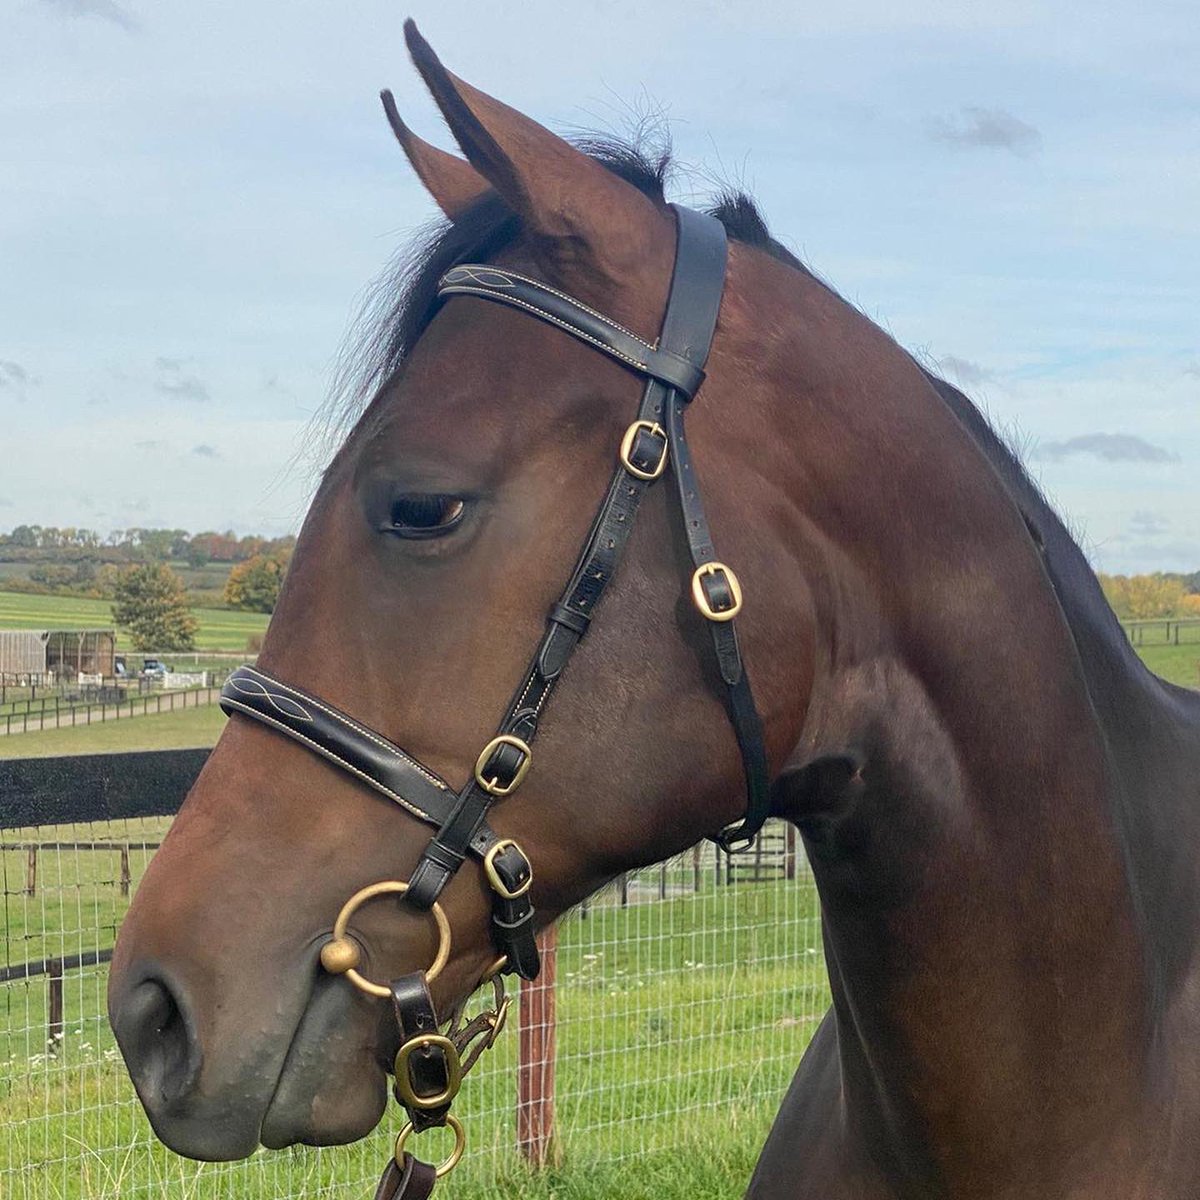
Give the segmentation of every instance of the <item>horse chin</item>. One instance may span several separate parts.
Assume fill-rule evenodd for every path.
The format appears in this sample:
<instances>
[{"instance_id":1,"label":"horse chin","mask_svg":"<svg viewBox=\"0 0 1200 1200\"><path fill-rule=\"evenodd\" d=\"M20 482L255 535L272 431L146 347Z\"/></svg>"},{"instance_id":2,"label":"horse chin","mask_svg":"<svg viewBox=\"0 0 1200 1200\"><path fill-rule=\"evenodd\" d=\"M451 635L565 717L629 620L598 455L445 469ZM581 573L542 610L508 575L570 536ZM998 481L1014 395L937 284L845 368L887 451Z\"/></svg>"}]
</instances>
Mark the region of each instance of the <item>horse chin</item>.
<instances>
[{"instance_id":1,"label":"horse chin","mask_svg":"<svg viewBox=\"0 0 1200 1200\"><path fill-rule=\"evenodd\" d=\"M319 982L293 1038L259 1132L259 1142L268 1149L279 1149L293 1144L330 1145L351 1143L368 1135L380 1121L387 1104L387 1075L377 1052L381 1031L361 1012L346 1020L344 981L329 979Z\"/></svg>"}]
</instances>

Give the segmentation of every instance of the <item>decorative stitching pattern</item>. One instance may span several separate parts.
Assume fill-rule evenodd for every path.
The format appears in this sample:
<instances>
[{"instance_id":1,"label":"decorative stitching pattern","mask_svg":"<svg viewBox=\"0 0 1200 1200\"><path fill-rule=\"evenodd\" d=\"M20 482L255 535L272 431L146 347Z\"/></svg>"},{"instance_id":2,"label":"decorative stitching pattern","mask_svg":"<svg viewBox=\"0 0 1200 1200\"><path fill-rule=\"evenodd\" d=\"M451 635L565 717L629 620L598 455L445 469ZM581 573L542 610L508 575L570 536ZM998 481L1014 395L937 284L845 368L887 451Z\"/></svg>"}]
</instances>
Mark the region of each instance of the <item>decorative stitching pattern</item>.
<instances>
[{"instance_id":1,"label":"decorative stitching pattern","mask_svg":"<svg viewBox=\"0 0 1200 1200\"><path fill-rule=\"evenodd\" d=\"M410 765L429 781L443 791L450 791L446 783L400 749L365 727L360 725L352 719L330 708L320 701L262 673L250 666L246 666L241 669L250 672L284 690L300 696L317 707L332 719L341 723L354 730L394 757L399 758Z\"/></svg>"},{"instance_id":2,"label":"decorative stitching pattern","mask_svg":"<svg viewBox=\"0 0 1200 1200\"><path fill-rule=\"evenodd\" d=\"M507 295L484 288L464 285L454 285L444 290L454 294L472 294L524 309L608 354L625 362L644 374L653 374L647 364L629 356L542 308L514 296ZM654 349L635 337L639 344L650 350Z\"/></svg>"},{"instance_id":3,"label":"decorative stitching pattern","mask_svg":"<svg viewBox=\"0 0 1200 1200\"><path fill-rule=\"evenodd\" d=\"M584 304L579 300L548 285L515 272L507 271L484 264L465 264L447 271L438 286L439 293L444 285L462 282L454 277L461 272L468 281L478 283L486 287L491 286L512 288L517 281L555 296L588 314L604 324L619 331L650 350L656 349L657 341L651 344L607 316ZM485 277L473 274L477 272L494 275L504 282L492 285Z\"/></svg>"},{"instance_id":4,"label":"decorative stitching pattern","mask_svg":"<svg viewBox=\"0 0 1200 1200\"><path fill-rule=\"evenodd\" d=\"M439 820L421 809L373 777L360 770L344 759L293 727L275 719L258 709L231 698L225 698L225 704L275 728L307 746L312 751L336 764L398 804L419 819L435 826L440 824Z\"/></svg>"},{"instance_id":5,"label":"decorative stitching pattern","mask_svg":"<svg viewBox=\"0 0 1200 1200\"><path fill-rule=\"evenodd\" d=\"M309 723L313 723L313 716L296 701L286 696L278 696L257 679L245 679L234 676L229 677L228 684L244 695L264 699L277 711L293 720L301 720Z\"/></svg>"}]
</instances>

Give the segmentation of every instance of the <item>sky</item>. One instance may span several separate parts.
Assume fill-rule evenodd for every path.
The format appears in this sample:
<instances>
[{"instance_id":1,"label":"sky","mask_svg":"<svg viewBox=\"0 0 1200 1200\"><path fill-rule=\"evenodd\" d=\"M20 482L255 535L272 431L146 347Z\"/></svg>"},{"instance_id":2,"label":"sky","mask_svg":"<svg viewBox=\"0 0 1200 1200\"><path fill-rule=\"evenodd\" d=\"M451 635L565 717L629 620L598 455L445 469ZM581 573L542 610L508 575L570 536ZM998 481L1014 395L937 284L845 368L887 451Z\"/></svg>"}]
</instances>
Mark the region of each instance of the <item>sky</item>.
<instances>
[{"instance_id":1,"label":"sky","mask_svg":"<svg viewBox=\"0 0 1200 1200\"><path fill-rule=\"evenodd\" d=\"M524 0L519 4L433 0L264 3L260 0L0 0L0 525L159 526L281 534L298 528L320 466L311 431L332 386L335 362L366 285L436 213L386 129L376 94L389 85L407 122L429 140L452 145L404 52L401 21L411 14L451 70L557 130L623 129L647 112L666 119L682 166L672 199L700 201L720 178L751 189L776 235L901 343L964 388L1023 450L1026 463L1103 571L1200 570L1200 242L1200 25L1190 2L852 0L829 3L710 0Z\"/></svg>"}]
</instances>

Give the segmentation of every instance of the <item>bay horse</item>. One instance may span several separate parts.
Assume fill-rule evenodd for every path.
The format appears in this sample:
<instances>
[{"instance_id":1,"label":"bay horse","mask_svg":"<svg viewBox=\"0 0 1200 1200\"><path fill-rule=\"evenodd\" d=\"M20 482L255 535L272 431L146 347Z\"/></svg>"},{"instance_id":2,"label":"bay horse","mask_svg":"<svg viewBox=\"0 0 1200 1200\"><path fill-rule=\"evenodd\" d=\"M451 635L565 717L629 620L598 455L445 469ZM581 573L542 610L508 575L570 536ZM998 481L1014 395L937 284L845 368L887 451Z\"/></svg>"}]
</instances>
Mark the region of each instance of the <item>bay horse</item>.
<instances>
[{"instance_id":1,"label":"bay horse","mask_svg":"<svg viewBox=\"0 0 1200 1200\"><path fill-rule=\"evenodd\" d=\"M799 828L818 884L833 1005L804 1056L748 1188L754 1199L1179 1200L1200 1196L1200 977L1197 962L1200 698L1153 677L1134 656L1081 552L1014 458L964 396L920 365L773 241L749 199L733 195L714 210L730 239L718 314L687 424L711 530L741 579L737 648L752 683L771 812ZM408 48L466 158L435 150L387 111L412 166L450 222L420 259L375 337L371 400L322 477L259 658L223 734L139 889L116 944L109 989L110 1021L157 1136L184 1155L230 1160L264 1147L350 1142L377 1125L400 1035L387 1007L342 976L425 979L438 942L426 906L365 904L329 933L347 896L377 880L406 880L429 855L429 835L412 795L382 797L370 761L303 752L300 722L327 712L427 790L474 776L481 788L530 765L524 750L487 742L588 530L616 459L639 393L678 390L580 337L586 313L664 355L686 221L664 203L662 171L624 150L584 151L449 73L409 22ZM621 568L548 709L528 779L490 809L494 841L439 883L437 908L454 935L429 1001L446 1012L494 969L496 896L528 895L517 924L546 924L620 872L662 859L747 818L747 751L706 632L715 616L687 595L689 532L662 483L650 482ZM490 296L438 293L463 264L574 306L574 331ZM497 879L496 845L535 873Z\"/></svg>"}]
</instances>

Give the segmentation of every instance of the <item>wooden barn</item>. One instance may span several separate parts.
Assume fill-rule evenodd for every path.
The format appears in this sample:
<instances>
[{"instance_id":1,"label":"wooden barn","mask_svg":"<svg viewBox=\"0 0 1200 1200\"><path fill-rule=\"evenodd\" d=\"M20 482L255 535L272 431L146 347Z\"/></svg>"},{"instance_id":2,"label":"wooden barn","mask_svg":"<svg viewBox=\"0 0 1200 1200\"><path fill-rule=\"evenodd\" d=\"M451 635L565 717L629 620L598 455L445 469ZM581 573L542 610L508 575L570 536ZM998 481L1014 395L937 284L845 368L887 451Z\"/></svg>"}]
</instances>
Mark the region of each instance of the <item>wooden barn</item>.
<instances>
[{"instance_id":1,"label":"wooden barn","mask_svg":"<svg viewBox=\"0 0 1200 1200\"><path fill-rule=\"evenodd\" d=\"M112 630L58 630L22 631L0 631L0 675L76 676L80 673L105 676L114 675L116 633Z\"/></svg>"}]
</instances>

